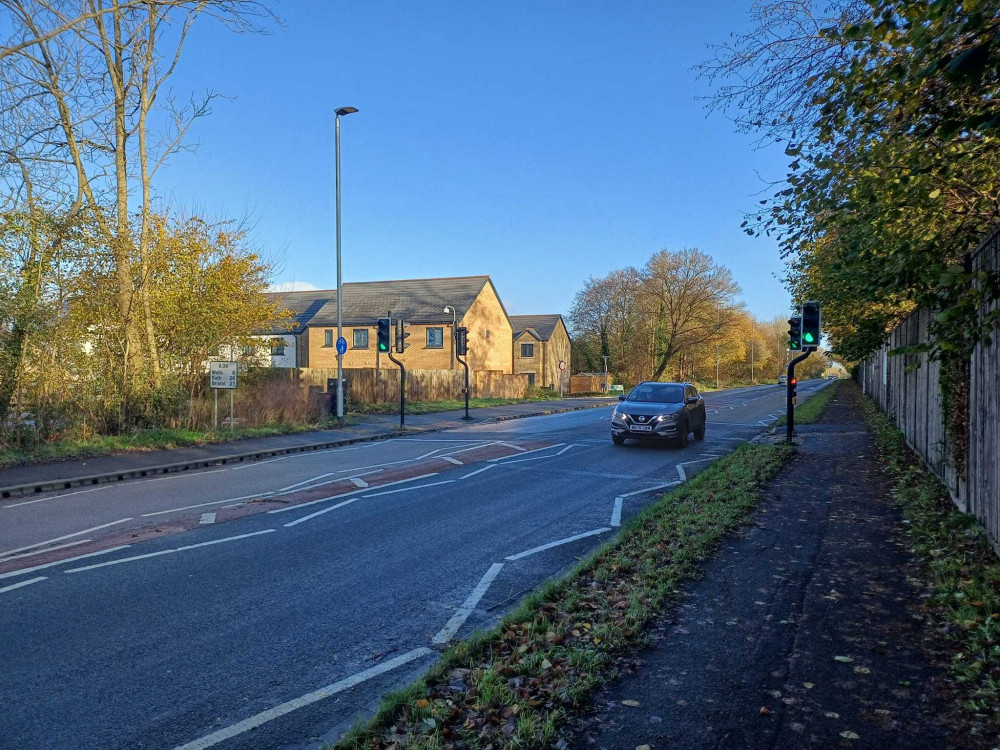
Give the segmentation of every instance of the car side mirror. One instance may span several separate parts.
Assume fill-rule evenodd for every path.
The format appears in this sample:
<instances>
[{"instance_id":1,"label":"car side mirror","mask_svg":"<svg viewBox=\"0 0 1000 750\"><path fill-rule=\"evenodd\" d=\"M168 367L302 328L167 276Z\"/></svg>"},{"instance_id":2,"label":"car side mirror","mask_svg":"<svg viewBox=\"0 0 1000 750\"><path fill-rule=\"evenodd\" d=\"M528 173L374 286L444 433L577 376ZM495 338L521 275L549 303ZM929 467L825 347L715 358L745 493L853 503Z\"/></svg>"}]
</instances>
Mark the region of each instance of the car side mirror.
<instances>
[{"instance_id":1,"label":"car side mirror","mask_svg":"<svg viewBox=\"0 0 1000 750\"><path fill-rule=\"evenodd\" d=\"M696 397L689 397L685 400L687 404L697 404L700 398Z\"/></svg>"},{"instance_id":2,"label":"car side mirror","mask_svg":"<svg viewBox=\"0 0 1000 750\"><path fill-rule=\"evenodd\" d=\"M622 394L618 396L618 400L621 402L623 402L626 400L626 396Z\"/></svg>"}]
</instances>

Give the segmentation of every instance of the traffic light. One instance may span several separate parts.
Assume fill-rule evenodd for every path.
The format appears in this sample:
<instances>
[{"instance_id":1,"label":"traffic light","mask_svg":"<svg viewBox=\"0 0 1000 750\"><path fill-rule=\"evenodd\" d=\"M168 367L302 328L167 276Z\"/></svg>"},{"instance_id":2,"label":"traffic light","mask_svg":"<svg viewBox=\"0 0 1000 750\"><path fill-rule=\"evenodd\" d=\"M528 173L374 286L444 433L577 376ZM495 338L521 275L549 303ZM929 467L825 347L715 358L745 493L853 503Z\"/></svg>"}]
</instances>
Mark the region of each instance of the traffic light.
<instances>
[{"instance_id":1,"label":"traffic light","mask_svg":"<svg viewBox=\"0 0 1000 750\"><path fill-rule=\"evenodd\" d=\"M455 329L455 336L456 356L466 356L468 349L468 340L467 342L468 331L466 327L459 327Z\"/></svg>"},{"instance_id":2,"label":"traffic light","mask_svg":"<svg viewBox=\"0 0 1000 750\"><path fill-rule=\"evenodd\" d=\"M795 316L788 319L789 327L788 334L789 338L788 343L788 349L791 351L799 351L802 347L802 320L801 316Z\"/></svg>"},{"instance_id":3,"label":"traffic light","mask_svg":"<svg viewBox=\"0 0 1000 750\"><path fill-rule=\"evenodd\" d=\"M821 333L821 315L820 304L814 301L804 302L802 309L801 324L801 345L805 348L816 348L819 344Z\"/></svg>"},{"instance_id":4,"label":"traffic light","mask_svg":"<svg viewBox=\"0 0 1000 750\"><path fill-rule=\"evenodd\" d=\"M391 320L388 318L379 318L377 322L377 351L380 353L389 353L391 344Z\"/></svg>"},{"instance_id":5,"label":"traffic light","mask_svg":"<svg viewBox=\"0 0 1000 750\"><path fill-rule=\"evenodd\" d=\"M797 378L794 377L790 379L789 384L790 395L794 404L796 397L797 389L796 391L797 383Z\"/></svg>"},{"instance_id":6,"label":"traffic light","mask_svg":"<svg viewBox=\"0 0 1000 750\"><path fill-rule=\"evenodd\" d=\"M397 353L403 353L409 344L405 343L405 339L410 336L409 332L405 331L405 325L402 318L396 318L396 329L395 333L396 343L395 347Z\"/></svg>"}]
</instances>

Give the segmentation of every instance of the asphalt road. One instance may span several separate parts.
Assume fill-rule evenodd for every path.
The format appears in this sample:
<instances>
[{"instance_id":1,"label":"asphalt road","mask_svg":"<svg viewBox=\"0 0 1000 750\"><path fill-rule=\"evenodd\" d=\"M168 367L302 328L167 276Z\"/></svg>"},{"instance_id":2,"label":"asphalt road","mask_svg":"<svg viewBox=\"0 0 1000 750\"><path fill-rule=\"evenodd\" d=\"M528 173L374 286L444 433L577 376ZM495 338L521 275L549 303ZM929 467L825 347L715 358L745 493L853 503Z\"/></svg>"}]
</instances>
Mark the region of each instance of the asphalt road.
<instances>
[{"instance_id":1,"label":"asphalt road","mask_svg":"<svg viewBox=\"0 0 1000 750\"><path fill-rule=\"evenodd\" d=\"M0 696L0 748L301 748L334 736L386 691L407 682L434 662L436 648L494 622L541 582L558 574L615 533L615 527L658 496L657 489L692 475L762 430L783 408L783 389L772 385L707 394L709 424L706 439L683 449L635 444L615 448L610 442L610 407L466 428L225 469L34 498L30 504L0 506L0 620ZM41 538L55 553L12 552ZM799 385L800 398L826 384L811 381ZM94 526L130 519L95 531Z\"/></svg>"}]
</instances>

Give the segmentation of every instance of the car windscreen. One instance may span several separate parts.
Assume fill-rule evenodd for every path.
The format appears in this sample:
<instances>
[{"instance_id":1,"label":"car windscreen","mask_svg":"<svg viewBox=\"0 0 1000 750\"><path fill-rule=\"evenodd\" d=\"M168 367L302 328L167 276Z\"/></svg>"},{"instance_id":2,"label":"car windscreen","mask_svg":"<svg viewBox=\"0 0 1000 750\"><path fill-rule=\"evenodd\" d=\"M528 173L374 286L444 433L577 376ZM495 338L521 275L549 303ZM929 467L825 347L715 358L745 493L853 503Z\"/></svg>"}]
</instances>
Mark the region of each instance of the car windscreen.
<instances>
[{"instance_id":1,"label":"car windscreen","mask_svg":"<svg viewBox=\"0 0 1000 750\"><path fill-rule=\"evenodd\" d=\"M627 401L641 403L684 403L684 386L664 384L644 384L635 387L627 397Z\"/></svg>"}]
</instances>

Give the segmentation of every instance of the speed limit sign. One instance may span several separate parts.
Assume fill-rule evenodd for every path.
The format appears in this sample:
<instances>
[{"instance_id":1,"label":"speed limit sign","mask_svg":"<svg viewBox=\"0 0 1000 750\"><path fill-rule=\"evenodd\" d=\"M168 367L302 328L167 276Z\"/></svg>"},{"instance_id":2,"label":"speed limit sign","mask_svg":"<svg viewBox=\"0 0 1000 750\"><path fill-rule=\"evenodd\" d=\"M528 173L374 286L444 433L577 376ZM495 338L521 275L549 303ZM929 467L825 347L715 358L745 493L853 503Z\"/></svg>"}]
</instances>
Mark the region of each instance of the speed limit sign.
<instances>
[{"instance_id":1,"label":"speed limit sign","mask_svg":"<svg viewBox=\"0 0 1000 750\"><path fill-rule=\"evenodd\" d=\"M559 361L559 365L558 366L560 370L564 370L566 369L566 365L565 361Z\"/></svg>"}]
</instances>

